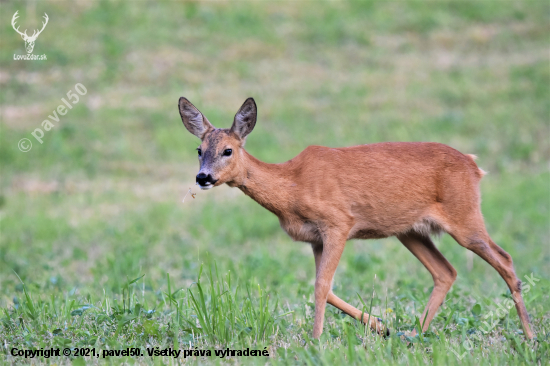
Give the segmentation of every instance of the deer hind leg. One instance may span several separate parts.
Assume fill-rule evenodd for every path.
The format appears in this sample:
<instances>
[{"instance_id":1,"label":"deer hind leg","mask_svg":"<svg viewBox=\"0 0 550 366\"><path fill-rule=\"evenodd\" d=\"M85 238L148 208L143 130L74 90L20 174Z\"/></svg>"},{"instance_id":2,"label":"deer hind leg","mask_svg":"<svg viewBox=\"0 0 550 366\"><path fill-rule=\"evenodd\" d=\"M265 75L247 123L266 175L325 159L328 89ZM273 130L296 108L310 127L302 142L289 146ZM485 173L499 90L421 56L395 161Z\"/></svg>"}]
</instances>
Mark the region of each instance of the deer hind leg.
<instances>
[{"instance_id":1,"label":"deer hind leg","mask_svg":"<svg viewBox=\"0 0 550 366\"><path fill-rule=\"evenodd\" d=\"M332 286L332 280L331 280L326 301L327 302L341 311L357 320L359 320L366 325L370 321L370 328L381 334L389 335L389 332L380 319L369 315L368 313L360 311L360 310L342 300L333 293L331 288ZM316 278L319 278L319 270L323 254L323 244L312 244L316 267ZM322 323L321 325L321 332L322 330Z\"/></svg>"},{"instance_id":2,"label":"deer hind leg","mask_svg":"<svg viewBox=\"0 0 550 366\"><path fill-rule=\"evenodd\" d=\"M431 274L433 278L434 286L427 305L422 315L420 322L423 326L422 332L426 331L440 306L443 302L447 294L455 280L457 275L456 271L435 246L429 237L423 234L415 232L410 232L396 236L404 245L426 268ZM411 334L416 335L416 330Z\"/></svg>"},{"instance_id":3,"label":"deer hind leg","mask_svg":"<svg viewBox=\"0 0 550 366\"><path fill-rule=\"evenodd\" d=\"M529 317L521 293L521 282L515 273L511 256L494 242L490 237L486 230L480 213L475 216L475 220L470 221L465 225L451 225L451 229L449 233L459 244L475 253L496 269L508 286L514 300L518 315L521 321L525 334L528 339L532 339L534 335L530 328L529 321Z\"/></svg>"}]
</instances>

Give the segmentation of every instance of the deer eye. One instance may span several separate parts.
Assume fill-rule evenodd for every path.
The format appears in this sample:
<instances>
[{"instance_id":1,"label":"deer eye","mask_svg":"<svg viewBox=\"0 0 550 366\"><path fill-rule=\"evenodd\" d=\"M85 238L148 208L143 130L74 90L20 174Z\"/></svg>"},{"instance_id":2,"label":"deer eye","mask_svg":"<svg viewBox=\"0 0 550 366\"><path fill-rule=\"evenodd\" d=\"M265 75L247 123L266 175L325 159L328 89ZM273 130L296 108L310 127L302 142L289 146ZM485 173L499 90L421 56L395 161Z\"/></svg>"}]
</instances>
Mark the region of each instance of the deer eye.
<instances>
[{"instance_id":1,"label":"deer eye","mask_svg":"<svg viewBox=\"0 0 550 366\"><path fill-rule=\"evenodd\" d=\"M225 149L223 153L223 156L230 156L232 153L232 149Z\"/></svg>"},{"instance_id":2,"label":"deer eye","mask_svg":"<svg viewBox=\"0 0 550 366\"><path fill-rule=\"evenodd\" d=\"M199 148L197 148L199 158L201 155L202 157L202 150Z\"/></svg>"}]
</instances>

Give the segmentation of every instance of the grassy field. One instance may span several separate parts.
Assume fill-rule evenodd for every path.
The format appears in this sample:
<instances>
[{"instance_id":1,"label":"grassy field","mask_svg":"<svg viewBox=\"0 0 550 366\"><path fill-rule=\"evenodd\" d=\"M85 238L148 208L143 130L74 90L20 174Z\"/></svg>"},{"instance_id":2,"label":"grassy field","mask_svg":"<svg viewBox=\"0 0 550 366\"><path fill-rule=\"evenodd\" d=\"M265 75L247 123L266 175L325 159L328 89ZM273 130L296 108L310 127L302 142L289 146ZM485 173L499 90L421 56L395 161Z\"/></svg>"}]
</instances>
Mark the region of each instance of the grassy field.
<instances>
[{"instance_id":1,"label":"grassy field","mask_svg":"<svg viewBox=\"0 0 550 366\"><path fill-rule=\"evenodd\" d=\"M9 1L0 3L0 100L1 116L0 151L0 363L64 364L68 363L221 364L329 365L340 364L459 365L548 364L550 357L550 130L549 3L545 1L407 2L217 2ZM346 146L384 141L437 141L478 156L478 165L490 173L481 182L483 212L491 237L513 257L517 273L523 280L534 277L525 298L537 340L525 341L515 309L495 311L511 295L494 269L445 236L435 242L460 275L426 334L409 339L433 287L430 273L395 239L348 242L334 281L334 292L350 303L384 318L393 335L383 339L329 305L322 339L312 340L314 263L309 245L292 242L280 228L277 218L237 190L224 186L181 201L198 172L195 149L199 141L184 129L176 106L179 96L186 96L218 127L229 127L240 104L251 95L259 105L259 120L245 147L251 154L267 162L285 162L309 145ZM27 359L10 355L12 349L92 348L98 352L140 347L143 357L80 356ZM45 11L50 22L36 41L34 54L47 54L47 61L14 61L12 54L26 54L23 40L11 27L10 18L18 10L21 29L38 27ZM31 135L79 82L88 90L39 142ZM215 349L266 349L270 356L216 357ZM148 357L146 349L203 350L203 356ZM20 152L17 143L26 137L34 144L29 152Z\"/></svg>"}]
</instances>

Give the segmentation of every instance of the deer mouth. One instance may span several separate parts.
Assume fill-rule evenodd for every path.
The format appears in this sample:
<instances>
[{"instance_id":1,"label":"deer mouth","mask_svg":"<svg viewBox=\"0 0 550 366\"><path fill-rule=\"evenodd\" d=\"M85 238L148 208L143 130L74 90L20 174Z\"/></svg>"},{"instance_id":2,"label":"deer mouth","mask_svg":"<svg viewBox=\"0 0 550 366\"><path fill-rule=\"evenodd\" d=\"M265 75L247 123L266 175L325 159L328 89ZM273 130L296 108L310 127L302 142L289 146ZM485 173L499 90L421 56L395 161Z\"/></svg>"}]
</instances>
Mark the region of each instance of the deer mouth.
<instances>
[{"instance_id":1,"label":"deer mouth","mask_svg":"<svg viewBox=\"0 0 550 366\"><path fill-rule=\"evenodd\" d=\"M217 181L218 180L211 182L206 182L203 184L196 183L202 191L203 190L208 190L214 187L214 185Z\"/></svg>"}]
</instances>

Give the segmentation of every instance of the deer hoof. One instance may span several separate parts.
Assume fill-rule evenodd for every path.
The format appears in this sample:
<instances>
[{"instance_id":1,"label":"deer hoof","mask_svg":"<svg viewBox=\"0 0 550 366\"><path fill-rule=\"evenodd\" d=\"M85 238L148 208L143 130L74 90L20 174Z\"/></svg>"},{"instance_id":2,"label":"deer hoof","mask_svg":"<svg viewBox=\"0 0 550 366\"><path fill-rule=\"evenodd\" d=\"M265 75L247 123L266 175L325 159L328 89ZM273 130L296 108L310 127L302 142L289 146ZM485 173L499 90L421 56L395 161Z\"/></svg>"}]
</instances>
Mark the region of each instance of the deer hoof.
<instances>
[{"instance_id":1,"label":"deer hoof","mask_svg":"<svg viewBox=\"0 0 550 366\"><path fill-rule=\"evenodd\" d=\"M389 330L380 318L377 318L376 321L376 330L378 334L382 336L387 337L390 335L390 331Z\"/></svg>"}]
</instances>

